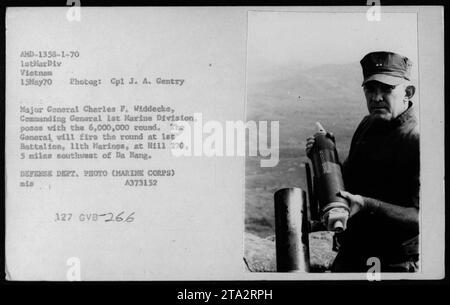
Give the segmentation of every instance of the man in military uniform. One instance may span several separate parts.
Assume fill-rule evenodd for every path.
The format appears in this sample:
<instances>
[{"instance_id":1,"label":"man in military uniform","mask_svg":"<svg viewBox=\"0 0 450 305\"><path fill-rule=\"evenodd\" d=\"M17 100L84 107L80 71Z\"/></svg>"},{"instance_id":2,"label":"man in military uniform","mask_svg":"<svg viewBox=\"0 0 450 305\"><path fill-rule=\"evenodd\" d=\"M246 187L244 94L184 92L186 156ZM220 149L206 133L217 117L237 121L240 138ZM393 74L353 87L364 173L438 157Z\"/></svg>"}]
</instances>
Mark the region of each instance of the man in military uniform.
<instances>
[{"instance_id":1,"label":"man in military uniform","mask_svg":"<svg viewBox=\"0 0 450 305\"><path fill-rule=\"evenodd\" d=\"M365 272L373 265L368 263L369 258L374 257L380 260L381 272L414 272L418 270L419 200L419 170L419 139L418 124L411 99L415 92L415 87L410 84L411 62L408 58L391 52L374 52L366 55L361 61L364 79L363 87L369 113L359 125L352 139L349 155L343 165L343 174L346 191L340 191L340 195L350 202L350 214L347 230L339 234L340 248L331 270L337 272ZM314 139L310 137L307 142L307 152L314 144Z\"/></svg>"}]
</instances>

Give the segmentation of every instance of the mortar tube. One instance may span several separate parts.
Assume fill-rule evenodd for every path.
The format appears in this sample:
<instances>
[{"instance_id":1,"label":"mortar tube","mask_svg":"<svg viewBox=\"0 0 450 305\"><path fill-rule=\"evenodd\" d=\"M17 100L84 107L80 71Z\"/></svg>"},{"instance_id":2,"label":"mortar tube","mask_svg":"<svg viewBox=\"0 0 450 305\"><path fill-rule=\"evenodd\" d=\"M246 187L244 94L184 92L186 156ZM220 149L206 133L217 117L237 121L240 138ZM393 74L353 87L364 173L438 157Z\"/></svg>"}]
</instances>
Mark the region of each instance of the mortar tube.
<instances>
[{"instance_id":1,"label":"mortar tube","mask_svg":"<svg viewBox=\"0 0 450 305\"><path fill-rule=\"evenodd\" d=\"M307 239L303 239L307 243L302 243L302 235L308 232L302 232L303 224L303 211L306 201L306 194L301 188L286 188L278 190L274 195L275 207L276 248L277 272L309 272L309 251Z\"/></svg>"}]
</instances>

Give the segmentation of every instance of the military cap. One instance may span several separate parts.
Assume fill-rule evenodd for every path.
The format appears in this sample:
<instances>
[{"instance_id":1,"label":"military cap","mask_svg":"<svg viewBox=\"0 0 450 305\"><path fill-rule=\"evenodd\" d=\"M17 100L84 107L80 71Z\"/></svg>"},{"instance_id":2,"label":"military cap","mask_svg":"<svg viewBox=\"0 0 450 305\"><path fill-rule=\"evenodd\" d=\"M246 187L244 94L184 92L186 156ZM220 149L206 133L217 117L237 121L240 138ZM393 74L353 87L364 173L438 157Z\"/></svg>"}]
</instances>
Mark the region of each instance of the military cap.
<instances>
[{"instance_id":1,"label":"military cap","mask_svg":"<svg viewBox=\"0 0 450 305\"><path fill-rule=\"evenodd\" d=\"M412 63L408 58L392 52L379 51L367 54L360 62L363 72L364 80L362 85L369 81L378 81L390 85L397 85L405 81L409 81L411 73Z\"/></svg>"}]
</instances>

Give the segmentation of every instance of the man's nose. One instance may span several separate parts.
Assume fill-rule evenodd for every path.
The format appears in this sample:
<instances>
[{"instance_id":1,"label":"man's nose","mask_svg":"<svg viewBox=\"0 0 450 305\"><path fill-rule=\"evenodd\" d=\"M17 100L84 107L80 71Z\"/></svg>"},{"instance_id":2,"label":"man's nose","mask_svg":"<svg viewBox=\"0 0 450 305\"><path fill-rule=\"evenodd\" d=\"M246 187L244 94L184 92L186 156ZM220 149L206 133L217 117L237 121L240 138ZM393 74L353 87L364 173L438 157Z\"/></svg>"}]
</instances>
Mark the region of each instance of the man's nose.
<instances>
[{"instance_id":1,"label":"man's nose","mask_svg":"<svg viewBox=\"0 0 450 305\"><path fill-rule=\"evenodd\" d=\"M372 101L375 102L382 102L383 100L383 94L381 90L375 90L372 95Z\"/></svg>"}]
</instances>

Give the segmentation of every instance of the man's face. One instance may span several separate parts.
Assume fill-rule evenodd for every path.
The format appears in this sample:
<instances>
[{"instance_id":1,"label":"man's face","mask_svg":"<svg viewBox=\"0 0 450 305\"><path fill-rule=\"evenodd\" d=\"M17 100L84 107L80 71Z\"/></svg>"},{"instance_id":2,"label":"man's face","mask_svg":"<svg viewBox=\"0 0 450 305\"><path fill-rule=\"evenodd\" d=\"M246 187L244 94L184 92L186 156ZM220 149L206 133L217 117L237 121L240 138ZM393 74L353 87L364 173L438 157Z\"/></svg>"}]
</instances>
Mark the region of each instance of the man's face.
<instances>
[{"instance_id":1,"label":"man's face","mask_svg":"<svg viewBox=\"0 0 450 305\"><path fill-rule=\"evenodd\" d=\"M405 84L401 84L394 86L389 85L376 81L369 81L364 86L364 91L367 103L368 110L371 116L388 121L394 119L404 112L408 107L408 100L406 96L406 88Z\"/></svg>"}]
</instances>

